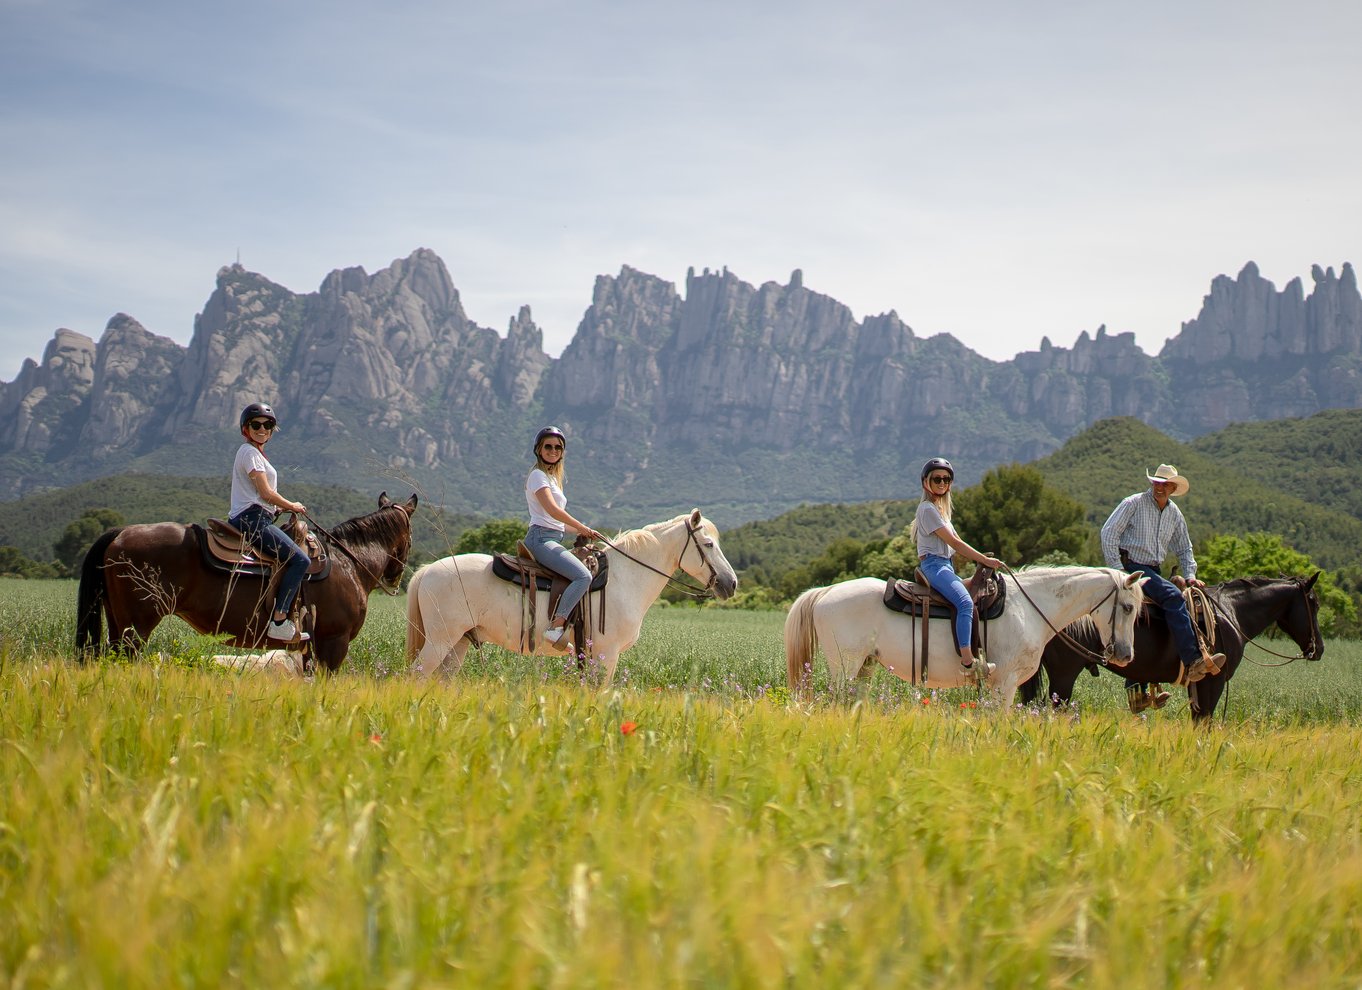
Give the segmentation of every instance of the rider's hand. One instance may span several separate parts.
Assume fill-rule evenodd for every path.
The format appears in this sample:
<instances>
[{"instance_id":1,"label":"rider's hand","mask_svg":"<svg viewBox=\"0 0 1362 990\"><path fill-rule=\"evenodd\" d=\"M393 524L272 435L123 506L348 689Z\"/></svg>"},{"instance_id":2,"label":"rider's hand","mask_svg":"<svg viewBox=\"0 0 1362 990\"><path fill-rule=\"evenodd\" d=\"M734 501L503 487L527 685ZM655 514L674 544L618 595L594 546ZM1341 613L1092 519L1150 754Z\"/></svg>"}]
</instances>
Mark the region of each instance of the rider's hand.
<instances>
[{"instance_id":1,"label":"rider's hand","mask_svg":"<svg viewBox=\"0 0 1362 990\"><path fill-rule=\"evenodd\" d=\"M307 510L305 505L299 502L292 502L287 510L297 514L305 514Z\"/></svg>"},{"instance_id":2,"label":"rider's hand","mask_svg":"<svg viewBox=\"0 0 1362 990\"><path fill-rule=\"evenodd\" d=\"M985 556L980 562L981 565L996 570L1002 569L1005 565L1001 559L991 556Z\"/></svg>"}]
</instances>

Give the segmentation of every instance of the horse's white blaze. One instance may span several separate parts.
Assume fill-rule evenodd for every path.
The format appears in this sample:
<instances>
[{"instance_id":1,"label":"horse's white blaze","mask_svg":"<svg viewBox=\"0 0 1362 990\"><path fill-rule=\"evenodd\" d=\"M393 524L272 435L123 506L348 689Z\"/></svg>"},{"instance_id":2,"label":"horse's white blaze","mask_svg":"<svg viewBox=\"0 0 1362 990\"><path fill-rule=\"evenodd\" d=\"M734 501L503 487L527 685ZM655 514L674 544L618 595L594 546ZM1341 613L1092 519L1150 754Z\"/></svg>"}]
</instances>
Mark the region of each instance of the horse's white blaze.
<instances>
[{"instance_id":1,"label":"horse's white blaze","mask_svg":"<svg viewBox=\"0 0 1362 990\"><path fill-rule=\"evenodd\" d=\"M456 674L473 639L494 643L516 653L564 655L541 639L549 620L546 593L536 594L535 640L526 651L522 642L522 595L519 587L492 575L492 558L484 554L465 554L441 559L419 569L408 587L407 655L416 674L428 676L442 669ZM601 594L605 597L605 632L595 625L588 631L590 656L603 667L605 684L611 681L621 652L636 643L644 616L678 567L701 584L710 583L712 569L715 591L722 598L730 597L736 588L736 575L720 549L717 530L696 511L622 535L613 542L643 563L639 564L613 549L607 550L610 577L604 592L591 592L593 613L599 615ZM692 528L704 552L698 554L688 529ZM587 644L576 644L577 652L587 653Z\"/></svg>"},{"instance_id":2,"label":"horse's white blaze","mask_svg":"<svg viewBox=\"0 0 1362 990\"><path fill-rule=\"evenodd\" d=\"M1117 657L1131 657L1135 621L1143 596L1136 579L1110 568L1064 567L1028 569L1009 581L1006 610L988 625L988 659L997 665L990 686L998 700L1011 699L1019 684L1037 670L1045 645L1057 630L1091 612L1105 643L1111 642ZM896 676L911 681L922 681L921 622L884 607L885 581L873 578L860 578L804 592L791 607L785 628L788 683L794 690L810 672L817 646L822 646L834 690L845 688L855 677L868 675L875 660ZM934 688L959 687L969 682L954 647L950 619L935 619L931 624L925 685ZM1031 601L1017 588L1019 581Z\"/></svg>"}]
</instances>

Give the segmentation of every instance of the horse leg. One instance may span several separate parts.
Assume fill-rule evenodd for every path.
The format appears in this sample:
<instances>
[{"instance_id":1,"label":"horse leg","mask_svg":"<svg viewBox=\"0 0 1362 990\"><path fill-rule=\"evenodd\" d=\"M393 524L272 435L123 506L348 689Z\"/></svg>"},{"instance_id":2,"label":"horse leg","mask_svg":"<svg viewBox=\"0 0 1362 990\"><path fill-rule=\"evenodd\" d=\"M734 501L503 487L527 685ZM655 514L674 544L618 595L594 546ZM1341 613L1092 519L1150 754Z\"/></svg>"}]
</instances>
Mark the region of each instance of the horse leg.
<instances>
[{"instance_id":1,"label":"horse leg","mask_svg":"<svg viewBox=\"0 0 1362 990\"><path fill-rule=\"evenodd\" d=\"M1188 687L1191 714L1193 725L1199 728L1208 728L1218 703L1225 689L1225 678L1218 675L1212 675L1204 678Z\"/></svg>"},{"instance_id":2,"label":"horse leg","mask_svg":"<svg viewBox=\"0 0 1362 990\"><path fill-rule=\"evenodd\" d=\"M322 639L314 640L311 645L313 659L315 664L328 673L333 673L339 669L347 657L350 637L345 635L339 635Z\"/></svg>"}]
</instances>

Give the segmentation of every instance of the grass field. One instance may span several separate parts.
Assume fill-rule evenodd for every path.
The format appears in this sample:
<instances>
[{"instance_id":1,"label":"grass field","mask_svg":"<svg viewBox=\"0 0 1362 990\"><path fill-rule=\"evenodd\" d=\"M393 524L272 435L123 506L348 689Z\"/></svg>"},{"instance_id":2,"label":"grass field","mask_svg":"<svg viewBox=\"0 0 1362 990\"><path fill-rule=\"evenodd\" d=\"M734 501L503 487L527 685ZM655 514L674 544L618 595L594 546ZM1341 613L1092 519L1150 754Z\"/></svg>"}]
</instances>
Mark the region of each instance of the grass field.
<instances>
[{"instance_id":1,"label":"grass field","mask_svg":"<svg viewBox=\"0 0 1362 990\"><path fill-rule=\"evenodd\" d=\"M559 663L484 652L451 682L415 684L400 673L401 601L382 597L344 672L312 683L232 674L203 665L213 645L167 623L153 645L167 660L71 664L72 584L0 581L0 983L7 986L368 986L587 987L844 986L1358 987L1362 966L1362 755L1357 728L1362 645L1330 642L1322 663L1246 669L1232 681L1229 709L1205 732L1190 730L1183 700L1150 717L1129 716L1116 677L1080 680L1081 715L986 711L969 692L923 693L878 675L863 704L786 705L777 614L655 609L611 692Z\"/></svg>"}]
</instances>

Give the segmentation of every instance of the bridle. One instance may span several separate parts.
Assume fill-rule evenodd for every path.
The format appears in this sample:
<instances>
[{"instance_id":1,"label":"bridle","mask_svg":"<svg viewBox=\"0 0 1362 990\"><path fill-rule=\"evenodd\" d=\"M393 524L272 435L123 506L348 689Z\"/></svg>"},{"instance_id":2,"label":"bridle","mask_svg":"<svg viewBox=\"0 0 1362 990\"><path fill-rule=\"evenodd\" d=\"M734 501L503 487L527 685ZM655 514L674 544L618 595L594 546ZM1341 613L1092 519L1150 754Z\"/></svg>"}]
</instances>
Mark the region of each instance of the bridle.
<instances>
[{"instance_id":1,"label":"bridle","mask_svg":"<svg viewBox=\"0 0 1362 990\"><path fill-rule=\"evenodd\" d=\"M360 560L358 556L333 534L324 528L305 512L303 516L322 538L338 549L363 571L374 574L369 565ZM395 597L401 593L400 579L392 586L382 579L387 567L376 571L376 587L390 597ZM404 572L408 565L384 547L383 552L389 561L401 562Z\"/></svg>"},{"instance_id":2,"label":"bridle","mask_svg":"<svg viewBox=\"0 0 1362 990\"><path fill-rule=\"evenodd\" d=\"M1004 569L1013 579L1018 589L1045 622L1054 634L1074 651L1088 658L1091 662L1108 663L1114 656L1114 650L1117 628L1117 612L1121 579L1113 576L1113 588L1089 612L1096 612L1109 598L1112 602L1111 611L1111 634L1107 639L1102 654L1095 653L1074 639L1061 629L1057 628L1028 594L1017 575L1004 563Z\"/></svg>"},{"instance_id":3,"label":"bridle","mask_svg":"<svg viewBox=\"0 0 1362 990\"><path fill-rule=\"evenodd\" d=\"M717 583L717 570L705 553L697 535L699 526L692 526L690 520L686 519L687 540L678 559L674 569L680 569L685 556L691 545L695 547L702 561L710 572L709 581L703 586L679 580L671 574L638 559L604 536L601 537L602 542L626 558L663 577L684 594L699 599L714 597L713 590Z\"/></svg>"}]
</instances>

